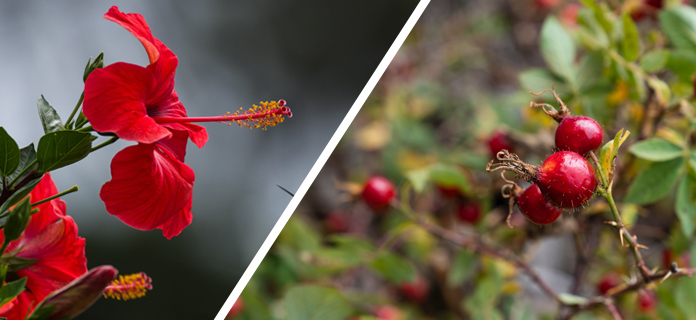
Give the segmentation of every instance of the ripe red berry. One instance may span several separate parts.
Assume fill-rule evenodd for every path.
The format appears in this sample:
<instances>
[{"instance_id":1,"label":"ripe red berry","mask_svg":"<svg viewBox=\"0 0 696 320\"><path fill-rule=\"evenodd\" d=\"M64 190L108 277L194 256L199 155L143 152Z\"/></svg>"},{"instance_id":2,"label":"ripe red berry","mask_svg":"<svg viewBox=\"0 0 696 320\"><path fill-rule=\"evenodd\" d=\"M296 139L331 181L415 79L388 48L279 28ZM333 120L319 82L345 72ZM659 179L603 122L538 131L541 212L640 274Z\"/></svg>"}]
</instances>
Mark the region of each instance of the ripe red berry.
<instances>
[{"instance_id":1,"label":"ripe red berry","mask_svg":"<svg viewBox=\"0 0 696 320\"><path fill-rule=\"evenodd\" d=\"M376 212L383 212L387 210L391 201L395 196L395 186L387 179L380 176L374 176L368 180L363 190L362 195L364 202Z\"/></svg>"},{"instance_id":2,"label":"ripe red berry","mask_svg":"<svg viewBox=\"0 0 696 320\"><path fill-rule=\"evenodd\" d=\"M535 184L529 187L520 194L517 198L517 206L527 219L536 224L541 225L546 225L552 223L560 216L562 209L554 206L547 201L542 194L538 186Z\"/></svg>"},{"instance_id":3,"label":"ripe red berry","mask_svg":"<svg viewBox=\"0 0 696 320\"><path fill-rule=\"evenodd\" d=\"M225 318L227 320L231 320L235 318L241 314L244 310L245 307L244 302L240 296L235 302L230 310L228 314Z\"/></svg>"},{"instance_id":4,"label":"ripe red berry","mask_svg":"<svg viewBox=\"0 0 696 320\"><path fill-rule=\"evenodd\" d=\"M474 203L466 203L459 206L457 214L458 219L463 222L473 224L479 220L481 213L479 205Z\"/></svg>"},{"instance_id":5,"label":"ripe red berry","mask_svg":"<svg viewBox=\"0 0 696 320\"><path fill-rule=\"evenodd\" d=\"M568 151L572 151L583 155L589 152L597 149L601 146L603 138L603 132L601 127L594 119L583 116L567 116L562 119L556 131L555 140L556 146L559 150Z\"/></svg>"},{"instance_id":6,"label":"ripe red berry","mask_svg":"<svg viewBox=\"0 0 696 320\"><path fill-rule=\"evenodd\" d=\"M443 196L448 198L452 198L456 197L461 194L460 188L456 185L451 185L437 184L435 185L437 189Z\"/></svg>"},{"instance_id":7,"label":"ripe red berry","mask_svg":"<svg viewBox=\"0 0 696 320\"><path fill-rule=\"evenodd\" d=\"M565 5L559 14L560 19L563 24L567 26L574 27L577 25L577 20L579 11L582 7L577 3L570 3Z\"/></svg>"},{"instance_id":8,"label":"ripe red berry","mask_svg":"<svg viewBox=\"0 0 696 320\"><path fill-rule=\"evenodd\" d=\"M326 216L324 223L324 227L328 233L337 233L346 232L349 228L349 220L345 213L341 212L333 212Z\"/></svg>"},{"instance_id":9,"label":"ripe red berry","mask_svg":"<svg viewBox=\"0 0 696 320\"><path fill-rule=\"evenodd\" d=\"M393 306L389 305L383 305L374 309L373 314L376 318L384 320L403 320L403 316L401 311L397 308Z\"/></svg>"},{"instance_id":10,"label":"ripe red berry","mask_svg":"<svg viewBox=\"0 0 696 320\"><path fill-rule=\"evenodd\" d=\"M598 291L601 295L605 295L609 290L620 285L621 283L621 279L620 281L619 276L613 273L610 273L603 276L600 281L597 285L597 289Z\"/></svg>"},{"instance_id":11,"label":"ripe red berry","mask_svg":"<svg viewBox=\"0 0 696 320\"><path fill-rule=\"evenodd\" d=\"M513 152L512 146L511 142L507 136L504 132L499 130L492 135L488 141L488 146L492 156L496 157L497 153L503 150L508 150L509 152Z\"/></svg>"},{"instance_id":12,"label":"ripe red berry","mask_svg":"<svg viewBox=\"0 0 696 320\"><path fill-rule=\"evenodd\" d=\"M427 297L429 290L429 284L426 278L419 275L413 282L405 282L400 285L398 289L399 293L408 300L414 303L419 304L423 302Z\"/></svg>"},{"instance_id":13,"label":"ripe red berry","mask_svg":"<svg viewBox=\"0 0 696 320\"><path fill-rule=\"evenodd\" d=\"M690 255L688 251L683 252L681 255L677 256L670 248L665 248L662 253L662 264L663 268L668 270L672 268L671 267L672 262L676 262L678 267L683 268L690 268L691 266L690 260Z\"/></svg>"},{"instance_id":14,"label":"ripe red berry","mask_svg":"<svg viewBox=\"0 0 696 320\"><path fill-rule=\"evenodd\" d=\"M536 5L541 9L546 10L548 10L554 7L560 3L560 0L535 0Z\"/></svg>"},{"instance_id":15,"label":"ripe red berry","mask_svg":"<svg viewBox=\"0 0 696 320\"><path fill-rule=\"evenodd\" d=\"M649 312L655 309L657 302L657 297L654 292L645 290L638 293L638 306L640 311L645 312Z\"/></svg>"},{"instance_id":16,"label":"ripe red berry","mask_svg":"<svg viewBox=\"0 0 696 320\"><path fill-rule=\"evenodd\" d=\"M544 162L537 173L534 180L539 187L543 195L548 199L550 203L562 208L575 208L583 205L591 198L594 193L597 186L597 181L594 169L586 159L576 152L566 151L560 151L549 156Z\"/></svg>"}]
</instances>

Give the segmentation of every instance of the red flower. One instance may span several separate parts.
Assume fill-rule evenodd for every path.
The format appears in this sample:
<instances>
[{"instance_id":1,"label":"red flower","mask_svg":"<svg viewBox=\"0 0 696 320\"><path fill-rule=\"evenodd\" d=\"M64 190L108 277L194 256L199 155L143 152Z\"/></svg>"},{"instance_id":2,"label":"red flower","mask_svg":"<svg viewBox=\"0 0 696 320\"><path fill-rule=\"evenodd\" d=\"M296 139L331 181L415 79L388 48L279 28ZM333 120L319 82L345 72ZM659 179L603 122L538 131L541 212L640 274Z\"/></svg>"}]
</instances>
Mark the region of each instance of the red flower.
<instances>
[{"instance_id":1,"label":"red flower","mask_svg":"<svg viewBox=\"0 0 696 320\"><path fill-rule=\"evenodd\" d=\"M78 229L73 219L65 215L66 207L65 203L58 198L34 207L40 211L33 215L20 238L10 243L5 253L20 249L15 256L28 259L36 259L36 262L28 267L15 272L17 278L27 277L26 289L18 296L0 308L0 316L9 319L25 319L26 315L40 302L52 292L64 286L87 271L85 253L85 239L78 236ZM59 193L49 174L46 174L30 195L33 203ZM0 244L4 239L4 235L0 234Z\"/></svg>"},{"instance_id":2,"label":"red flower","mask_svg":"<svg viewBox=\"0 0 696 320\"><path fill-rule=\"evenodd\" d=\"M111 164L112 179L102 187L100 195L106 206L107 211L128 225L140 230L162 229L165 237L170 238L179 234L191 221L192 188L195 178L193 170L183 163L188 138L200 148L208 141L206 129L190 122L236 122L241 125L263 127L270 126L283 121L282 115L292 116L284 101L266 103L242 114L236 113L230 116L189 118L174 88L174 78L178 60L175 54L152 34L143 16L134 13L126 14L121 12L114 6L103 17L121 25L133 34L144 46L151 63L146 67L120 62L93 71L86 80L83 112L95 130L101 132L112 132L121 138L140 143L120 151L114 158Z\"/></svg>"}]
</instances>

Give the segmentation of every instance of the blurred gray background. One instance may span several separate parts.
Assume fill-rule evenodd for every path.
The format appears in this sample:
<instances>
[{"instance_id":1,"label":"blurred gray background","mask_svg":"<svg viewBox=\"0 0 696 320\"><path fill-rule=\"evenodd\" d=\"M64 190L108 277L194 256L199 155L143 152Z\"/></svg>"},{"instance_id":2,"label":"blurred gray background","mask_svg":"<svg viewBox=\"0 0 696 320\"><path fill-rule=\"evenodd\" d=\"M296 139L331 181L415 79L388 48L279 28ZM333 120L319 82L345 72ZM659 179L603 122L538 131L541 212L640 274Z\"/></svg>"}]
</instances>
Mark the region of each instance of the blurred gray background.
<instances>
[{"instance_id":1,"label":"blurred gray background","mask_svg":"<svg viewBox=\"0 0 696 320\"><path fill-rule=\"evenodd\" d=\"M101 185L110 179L109 164L114 154L131 143L123 141L94 153L78 164L53 172L60 191L77 184L81 190L64 198L68 205L68 214L74 217L87 244L88 268L111 263L124 274L143 271L153 278L154 290L144 298L128 302L101 299L79 319L213 319L291 198L276 183L293 191L297 189L417 4L417 0L303 1L177 1L73 1L66 3L33 1L3 2L0 7L0 123L21 146L37 141L43 134L36 110L36 100L42 93L66 120L83 88L82 73L88 58L104 51L106 64L123 61L145 66L148 61L142 45L123 28L102 18L111 5L118 5L123 12L138 12L145 17L155 35L179 56L176 88L190 116L212 116L267 100L286 99L296 116L267 131L242 129L218 124L206 124L210 137L208 144L200 151L190 142L186 163L196 171L192 224L177 237L167 241L159 230L144 232L131 229L106 212L98 195Z\"/></svg>"}]
</instances>

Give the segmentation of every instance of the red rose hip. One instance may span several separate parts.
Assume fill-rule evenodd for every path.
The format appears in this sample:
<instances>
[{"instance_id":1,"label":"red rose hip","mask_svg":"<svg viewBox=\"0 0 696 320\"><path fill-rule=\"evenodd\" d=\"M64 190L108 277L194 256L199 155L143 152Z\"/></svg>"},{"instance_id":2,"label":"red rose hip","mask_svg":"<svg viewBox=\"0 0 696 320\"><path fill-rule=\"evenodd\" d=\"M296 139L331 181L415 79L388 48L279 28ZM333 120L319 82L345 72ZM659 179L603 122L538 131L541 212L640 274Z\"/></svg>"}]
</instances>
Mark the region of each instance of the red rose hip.
<instances>
[{"instance_id":1,"label":"red rose hip","mask_svg":"<svg viewBox=\"0 0 696 320\"><path fill-rule=\"evenodd\" d=\"M502 131L498 130L492 135L488 141L488 146L491 154L494 158L497 154L497 153L503 150L508 150L509 152L513 152L512 147L510 140L506 134Z\"/></svg>"},{"instance_id":2,"label":"red rose hip","mask_svg":"<svg viewBox=\"0 0 696 320\"><path fill-rule=\"evenodd\" d=\"M427 279L422 276L418 275L413 282L405 282L401 284L398 289L399 293L405 298L410 301L416 304L420 304L427 298L429 290L429 284Z\"/></svg>"},{"instance_id":3,"label":"red rose hip","mask_svg":"<svg viewBox=\"0 0 696 320\"><path fill-rule=\"evenodd\" d=\"M538 185L543 195L548 199L550 203L562 208L575 208L583 205L591 198L594 193L597 186L597 181L594 169L586 159L578 153L570 151L561 151L551 155L547 158L539 169L534 178L534 182Z\"/></svg>"},{"instance_id":4,"label":"red rose hip","mask_svg":"<svg viewBox=\"0 0 696 320\"><path fill-rule=\"evenodd\" d=\"M243 300L240 296L235 302L231 308L228 314L225 318L227 320L231 320L237 318L244 311L245 307L245 305Z\"/></svg>"},{"instance_id":5,"label":"red rose hip","mask_svg":"<svg viewBox=\"0 0 696 320\"><path fill-rule=\"evenodd\" d=\"M458 219L463 222L472 224L476 223L479 219L481 215L480 208L477 204L473 203L467 203L459 206L457 214Z\"/></svg>"},{"instance_id":6,"label":"red rose hip","mask_svg":"<svg viewBox=\"0 0 696 320\"><path fill-rule=\"evenodd\" d=\"M517 205L520 211L527 219L536 224L541 225L546 225L552 223L559 217L563 210L554 206L547 201L542 194L538 186L535 183L523 191L517 198Z\"/></svg>"},{"instance_id":7,"label":"red rose hip","mask_svg":"<svg viewBox=\"0 0 696 320\"><path fill-rule=\"evenodd\" d=\"M597 284L597 288L598 292L602 295L606 295L609 290L618 286L621 284L621 279L620 281L619 276L613 273L611 273L602 277L599 283Z\"/></svg>"},{"instance_id":8,"label":"red rose hip","mask_svg":"<svg viewBox=\"0 0 696 320\"><path fill-rule=\"evenodd\" d=\"M572 151L583 155L589 152L597 149L601 146L603 138L603 131L600 125L594 119L583 116L567 116L562 118L556 131L555 138L556 147L560 150L567 151Z\"/></svg>"},{"instance_id":9,"label":"red rose hip","mask_svg":"<svg viewBox=\"0 0 696 320\"><path fill-rule=\"evenodd\" d=\"M395 196L395 187L389 180L381 176L374 176L368 180L363 190L362 195L364 202L376 212L383 212L387 210L391 201Z\"/></svg>"}]
</instances>

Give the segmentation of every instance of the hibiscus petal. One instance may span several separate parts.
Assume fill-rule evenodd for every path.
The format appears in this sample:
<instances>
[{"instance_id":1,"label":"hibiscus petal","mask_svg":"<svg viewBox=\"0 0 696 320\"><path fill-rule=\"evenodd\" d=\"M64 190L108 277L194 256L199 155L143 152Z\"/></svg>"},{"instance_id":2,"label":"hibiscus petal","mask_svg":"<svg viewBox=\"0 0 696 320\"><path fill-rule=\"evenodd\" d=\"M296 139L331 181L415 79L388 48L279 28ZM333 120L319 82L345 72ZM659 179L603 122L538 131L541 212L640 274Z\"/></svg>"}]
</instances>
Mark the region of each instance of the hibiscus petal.
<instances>
[{"instance_id":1,"label":"hibiscus petal","mask_svg":"<svg viewBox=\"0 0 696 320\"><path fill-rule=\"evenodd\" d=\"M175 215L169 220L164 224L157 228L162 229L164 237L169 239L180 234L183 229L189 225L192 221L192 212L191 214L192 201L189 201L185 207L181 211L181 212Z\"/></svg>"},{"instance_id":2,"label":"hibiscus petal","mask_svg":"<svg viewBox=\"0 0 696 320\"><path fill-rule=\"evenodd\" d=\"M156 144L140 144L123 149L113 159L111 165L112 180L104 184L100 193L100 197L105 203L107 211L131 227L141 230L151 230L162 226L175 216L189 214L191 209L186 209L192 199L192 191L195 175L192 169L176 159L174 155L165 148L161 148Z\"/></svg>"},{"instance_id":3,"label":"hibiscus petal","mask_svg":"<svg viewBox=\"0 0 696 320\"><path fill-rule=\"evenodd\" d=\"M95 130L102 132L114 132L122 139L144 143L153 143L161 139L170 137L171 133L148 116L145 103L154 85L154 79L150 71L142 67L128 63L118 62L101 69L94 70L87 79L85 83L85 94L83 108L84 115L88 119Z\"/></svg>"},{"instance_id":4,"label":"hibiscus petal","mask_svg":"<svg viewBox=\"0 0 696 320\"><path fill-rule=\"evenodd\" d=\"M150 64L148 68L156 78L156 86L147 104L156 104L152 101L161 101L170 95L174 87L174 80L176 68L178 65L178 59L174 53L159 40L153 36L151 31L145 20L140 14L134 13L123 13L114 5L104 16L105 19L115 22L125 28L135 36L144 46L149 58Z\"/></svg>"},{"instance_id":5,"label":"hibiscus petal","mask_svg":"<svg viewBox=\"0 0 696 320\"><path fill-rule=\"evenodd\" d=\"M11 243L7 250L8 253L19 248L18 257L38 260L35 263L16 272L19 277L27 277L26 290L8 304L0 309L0 317L5 317L9 319L24 319L27 313L50 293L62 287L86 272L85 239L78 236L78 228L71 216L57 215L55 211L43 210L33 215L25 231L19 239ZM47 174L36 188L35 194L52 195L56 193L56 188ZM46 225L44 221L52 221Z\"/></svg>"},{"instance_id":6,"label":"hibiscus petal","mask_svg":"<svg viewBox=\"0 0 696 320\"><path fill-rule=\"evenodd\" d=\"M46 227L38 237L34 238L24 237L18 245L20 252L15 256L30 259L39 259L27 268L16 271L19 277L28 277L26 286L38 301L43 300L50 293L62 287L87 271L85 253L85 239L78 236L78 229L73 219L69 216L65 216Z\"/></svg>"}]
</instances>

